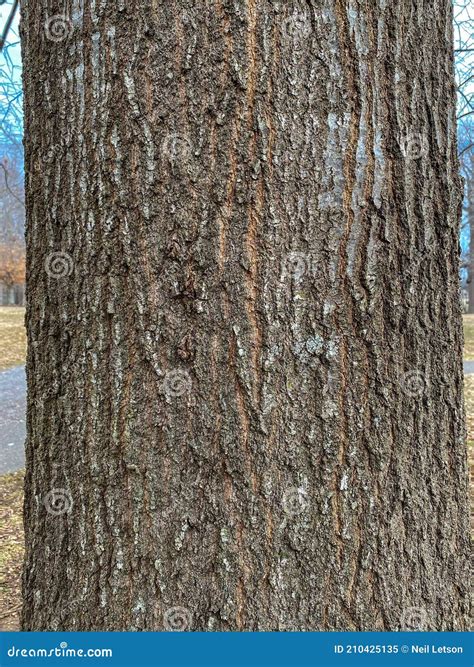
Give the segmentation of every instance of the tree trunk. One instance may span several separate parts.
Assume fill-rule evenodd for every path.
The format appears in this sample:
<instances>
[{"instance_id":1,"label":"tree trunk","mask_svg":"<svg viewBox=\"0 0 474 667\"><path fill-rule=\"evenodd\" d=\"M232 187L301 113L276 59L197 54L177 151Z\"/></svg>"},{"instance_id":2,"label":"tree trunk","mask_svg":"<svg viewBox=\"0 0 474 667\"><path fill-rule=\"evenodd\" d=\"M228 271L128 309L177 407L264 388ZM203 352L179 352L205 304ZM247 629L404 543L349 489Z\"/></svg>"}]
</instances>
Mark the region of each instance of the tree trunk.
<instances>
[{"instance_id":1,"label":"tree trunk","mask_svg":"<svg viewBox=\"0 0 474 667\"><path fill-rule=\"evenodd\" d=\"M22 1L22 35L25 60L28 282L28 425L25 517L24 630L323 630L464 629L467 623L468 539L467 472L462 403L462 337L458 279L458 239L461 190L457 172L451 5L448 0L415 5L407 0L276 2L268 0L147 0L68 3L69 17L51 19L63 4L44 0Z\"/></svg>"},{"instance_id":2,"label":"tree trunk","mask_svg":"<svg viewBox=\"0 0 474 667\"><path fill-rule=\"evenodd\" d=\"M474 170L469 170L469 177L466 184L467 214L470 237L469 254L468 281L468 313L473 314L474 312Z\"/></svg>"}]
</instances>

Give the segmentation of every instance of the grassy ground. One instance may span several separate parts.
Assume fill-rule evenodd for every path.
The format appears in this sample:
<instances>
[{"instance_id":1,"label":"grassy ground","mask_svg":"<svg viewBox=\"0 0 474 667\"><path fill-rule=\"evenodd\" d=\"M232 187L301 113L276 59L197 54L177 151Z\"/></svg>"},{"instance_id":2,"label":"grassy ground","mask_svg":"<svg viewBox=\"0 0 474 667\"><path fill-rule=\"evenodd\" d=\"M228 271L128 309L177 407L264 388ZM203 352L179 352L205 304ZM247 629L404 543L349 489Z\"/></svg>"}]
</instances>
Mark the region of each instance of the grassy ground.
<instances>
[{"instance_id":1,"label":"grassy ground","mask_svg":"<svg viewBox=\"0 0 474 667\"><path fill-rule=\"evenodd\" d=\"M0 476L0 625L0 630L18 630L18 615L20 608L20 579L23 554L23 528L22 524L23 470L15 473ZM0 370L23 363L26 345L23 326L24 308L0 308ZM465 377L465 393L469 454L471 470L471 479L474 485L474 375ZM464 317L465 333L465 359L474 361L474 315ZM471 484L471 500L474 500L474 486Z\"/></svg>"},{"instance_id":2,"label":"grassy ground","mask_svg":"<svg viewBox=\"0 0 474 667\"><path fill-rule=\"evenodd\" d=\"M469 315L463 315L464 327L464 360L474 361L474 313Z\"/></svg>"},{"instance_id":3,"label":"grassy ground","mask_svg":"<svg viewBox=\"0 0 474 667\"><path fill-rule=\"evenodd\" d=\"M0 371L24 363L26 350L26 336L24 326L24 308L18 307L0 307Z\"/></svg>"},{"instance_id":4,"label":"grassy ground","mask_svg":"<svg viewBox=\"0 0 474 667\"><path fill-rule=\"evenodd\" d=\"M20 600L21 570L23 555L23 537L22 514L23 490L23 471L0 476L0 616L0 630L18 630L18 616L20 609Z\"/></svg>"},{"instance_id":5,"label":"grassy ground","mask_svg":"<svg viewBox=\"0 0 474 667\"><path fill-rule=\"evenodd\" d=\"M469 441L474 443L474 375L468 375L470 376L465 376L464 381L465 404L466 410L466 419L467 437Z\"/></svg>"}]
</instances>

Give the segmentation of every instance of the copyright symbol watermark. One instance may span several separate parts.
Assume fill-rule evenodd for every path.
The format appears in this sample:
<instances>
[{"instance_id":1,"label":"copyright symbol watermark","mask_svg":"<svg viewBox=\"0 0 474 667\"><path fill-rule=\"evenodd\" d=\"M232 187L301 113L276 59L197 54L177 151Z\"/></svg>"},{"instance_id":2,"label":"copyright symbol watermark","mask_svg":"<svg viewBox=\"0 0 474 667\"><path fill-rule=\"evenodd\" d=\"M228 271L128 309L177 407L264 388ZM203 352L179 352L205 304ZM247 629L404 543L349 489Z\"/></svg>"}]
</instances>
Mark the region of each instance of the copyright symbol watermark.
<instances>
[{"instance_id":1,"label":"copyright symbol watermark","mask_svg":"<svg viewBox=\"0 0 474 667\"><path fill-rule=\"evenodd\" d=\"M71 494L66 489L60 488L54 488L46 494L43 500L44 505L48 513L53 515L58 516L68 513L72 510L73 502Z\"/></svg>"},{"instance_id":2,"label":"copyright symbol watermark","mask_svg":"<svg viewBox=\"0 0 474 667\"><path fill-rule=\"evenodd\" d=\"M166 136L162 144L162 153L172 163L183 161L184 162L189 160L192 155L192 145L190 140L184 135L177 133L171 133Z\"/></svg>"},{"instance_id":3,"label":"copyright symbol watermark","mask_svg":"<svg viewBox=\"0 0 474 667\"><path fill-rule=\"evenodd\" d=\"M290 516L295 516L305 511L309 505L309 500L307 496L307 492L301 488L291 487L284 492L282 499L282 505L286 514Z\"/></svg>"},{"instance_id":4,"label":"copyright symbol watermark","mask_svg":"<svg viewBox=\"0 0 474 667\"><path fill-rule=\"evenodd\" d=\"M180 632L185 631L191 628L192 620L192 614L190 610L184 607L173 607L167 609L164 614L164 626L167 631L176 632Z\"/></svg>"},{"instance_id":5,"label":"copyright symbol watermark","mask_svg":"<svg viewBox=\"0 0 474 667\"><path fill-rule=\"evenodd\" d=\"M192 387L192 379L188 372L180 369L177 369L166 372L162 385L164 393L168 397L179 397L190 392Z\"/></svg>"},{"instance_id":6,"label":"copyright symbol watermark","mask_svg":"<svg viewBox=\"0 0 474 667\"><path fill-rule=\"evenodd\" d=\"M282 274L283 278L290 277L294 280L298 281L307 274L313 274L313 258L311 254L296 251L292 251L283 257L282 270Z\"/></svg>"},{"instance_id":7,"label":"copyright symbol watermark","mask_svg":"<svg viewBox=\"0 0 474 667\"><path fill-rule=\"evenodd\" d=\"M408 160L416 160L429 154L429 146L426 137L420 133L410 132L400 138L400 146L403 156Z\"/></svg>"},{"instance_id":8,"label":"copyright symbol watermark","mask_svg":"<svg viewBox=\"0 0 474 667\"><path fill-rule=\"evenodd\" d=\"M300 10L294 10L292 14L283 21L282 28L282 33L285 40L290 46L297 49L301 47L303 43L310 37L312 30L310 13Z\"/></svg>"},{"instance_id":9,"label":"copyright symbol watermark","mask_svg":"<svg viewBox=\"0 0 474 667\"><path fill-rule=\"evenodd\" d=\"M414 370L404 373L401 379L401 385L404 392L410 397L414 398L422 396L425 391L426 383L424 375L418 371Z\"/></svg>"},{"instance_id":10,"label":"copyright symbol watermark","mask_svg":"<svg viewBox=\"0 0 474 667\"><path fill-rule=\"evenodd\" d=\"M73 272L73 262L72 258L68 253L62 252L53 252L46 257L45 264L45 269L48 276L56 279L60 278L67 277Z\"/></svg>"},{"instance_id":11,"label":"copyright symbol watermark","mask_svg":"<svg viewBox=\"0 0 474 667\"><path fill-rule=\"evenodd\" d=\"M44 24L46 37L49 41L60 42L68 38L73 33L73 24L70 18L67 15L60 14L49 17Z\"/></svg>"},{"instance_id":12,"label":"copyright symbol watermark","mask_svg":"<svg viewBox=\"0 0 474 667\"><path fill-rule=\"evenodd\" d=\"M402 631L426 631L428 627L428 614L426 609L418 607L407 607L404 611L401 617L400 622Z\"/></svg>"}]
</instances>

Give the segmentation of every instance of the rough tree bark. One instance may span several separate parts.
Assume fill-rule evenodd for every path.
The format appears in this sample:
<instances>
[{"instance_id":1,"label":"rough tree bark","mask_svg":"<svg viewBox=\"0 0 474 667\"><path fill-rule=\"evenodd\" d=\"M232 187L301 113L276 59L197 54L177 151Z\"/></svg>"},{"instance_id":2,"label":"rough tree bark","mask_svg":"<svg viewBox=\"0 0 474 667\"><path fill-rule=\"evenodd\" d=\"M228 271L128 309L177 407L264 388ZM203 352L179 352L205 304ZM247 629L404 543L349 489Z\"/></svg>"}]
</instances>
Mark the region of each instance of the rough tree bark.
<instances>
[{"instance_id":1,"label":"rough tree bark","mask_svg":"<svg viewBox=\"0 0 474 667\"><path fill-rule=\"evenodd\" d=\"M450 1L333 0L282 2L266 0L129 0L75 1L64 4L54 0L23 0L22 17L26 111L26 161L28 277L28 426L25 516L24 629L355 630L421 627L443 630L467 627L468 538L467 473L462 404L461 323L458 281L458 231L461 191L457 170Z\"/></svg>"}]
</instances>

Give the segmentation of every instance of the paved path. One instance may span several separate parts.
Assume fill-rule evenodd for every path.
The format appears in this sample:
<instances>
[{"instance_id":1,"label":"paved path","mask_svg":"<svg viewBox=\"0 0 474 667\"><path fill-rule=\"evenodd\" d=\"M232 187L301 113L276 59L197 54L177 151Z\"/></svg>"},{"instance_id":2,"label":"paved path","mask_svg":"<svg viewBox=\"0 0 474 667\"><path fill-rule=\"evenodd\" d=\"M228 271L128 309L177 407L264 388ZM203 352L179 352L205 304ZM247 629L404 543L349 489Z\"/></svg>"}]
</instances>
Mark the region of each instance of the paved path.
<instances>
[{"instance_id":1,"label":"paved path","mask_svg":"<svg viewBox=\"0 0 474 667\"><path fill-rule=\"evenodd\" d=\"M25 415L26 395L26 386L24 366L19 366L8 370L0 372L0 474L16 471L24 466ZM464 375L474 374L474 361L464 361Z\"/></svg>"},{"instance_id":2,"label":"paved path","mask_svg":"<svg viewBox=\"0 0 474 667\"><path fill-rule=\"evenodd\" d=\"M19 366L8 370L0 372L0 474L16 471L24 466L25 415L26 403L26 383L24 366Z\"/></svg>"},{"instance_id":3,"label":"paved path","mask_svg":"<svg viewBox=\"0 0 474 667\"><path fill-rule=\"evenodd\" d=\"M474 361L464 361L463 365L464 367L464 375L469 375L474 374Z\"/></svg>"}]
</instances>

